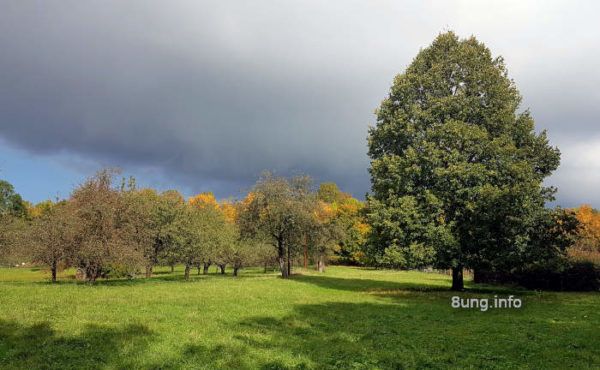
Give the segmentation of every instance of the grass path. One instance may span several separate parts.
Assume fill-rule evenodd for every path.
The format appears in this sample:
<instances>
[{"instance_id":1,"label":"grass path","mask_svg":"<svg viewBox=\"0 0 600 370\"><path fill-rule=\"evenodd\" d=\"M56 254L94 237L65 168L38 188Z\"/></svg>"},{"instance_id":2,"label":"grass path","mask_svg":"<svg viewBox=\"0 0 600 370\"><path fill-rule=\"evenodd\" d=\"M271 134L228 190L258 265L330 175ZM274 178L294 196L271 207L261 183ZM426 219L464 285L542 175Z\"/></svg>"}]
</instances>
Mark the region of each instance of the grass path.
<instances>
[{"instance_id":1,"label":"grass path","mask_svg":"<svg viewBox=\"0 0 600 370\"><path fill-rule=\"evenodd\" d=\"M238 278L226 275L193 276L190 282L182 282L183 268L179 266L174 273L160 267L152 279L99 281L94 287L71 280L73 270L63 273L58 284L49 284L47 272L34 269L0 269L0 368L30 369L45 368L65 369L174 368L236 368L262 369L307 368L583 368L600 367L600 293L542 293L467 285L470 291L459 294L463 298L489 298L515 295L523 301L521 309L451 309L450 279L444 275L415 272L379 271L345 267L330 267L324 275L301 269L289 280L279 279L276 273L264 273L254 269L244 270Z\"/></svg>"}]
</instances>

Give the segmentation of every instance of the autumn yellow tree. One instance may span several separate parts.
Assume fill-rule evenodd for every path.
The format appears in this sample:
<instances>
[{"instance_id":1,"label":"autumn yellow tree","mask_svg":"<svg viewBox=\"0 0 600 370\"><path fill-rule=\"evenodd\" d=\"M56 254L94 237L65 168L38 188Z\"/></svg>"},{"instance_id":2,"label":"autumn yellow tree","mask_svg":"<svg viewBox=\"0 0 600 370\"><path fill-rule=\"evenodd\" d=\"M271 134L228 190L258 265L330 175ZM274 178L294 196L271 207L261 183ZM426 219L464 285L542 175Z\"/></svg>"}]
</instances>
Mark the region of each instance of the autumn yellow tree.
<instances>
[{"instance_id":1,"label":"autumn yellow tree","mask_svg":"<svg viewBox=\"0 0 600 370\"><path fill-rule=\"evenodd\" d=\"M360 200L353 198L351 194L340 191L334 182L320 184L318 192L318 197L320 201L326 203L330 211L330 222L336 224L342 233L338 233L339 238L331 256L329 256L331 260L338 263L351 264L364 264L368 262L365 254L362 250L366 236L370 228L363 214L365 206Z\"/></svg>"},{"instance_id":2,"label":"autumn yellow tree","mask_svg":"<svg viewBox=\"0 0 600 370\"><path fill-rule=\"evenodd\" d=\"M318 272L324 272L325 259L332 254L334 249L339 245L339 241L344 238L344 227L335 221L336 211L331 205L323 201L318 201L313 212L314 220L308 224L304 240L305 244L305 254L307 250L306 247L316 256Z\"/></svg>"},{"instance_id":3,"label":"autumn yellow tree","mask_svg":"<svg viewBox=\"0 0 600 370\"><path fill-rule=\"evenodd\" d=\"M575 213L580 225L576 244L569 249L568 254L571 259L579 261L591 261L596 263L600 263L600 211L594 209L589 205L583 205L573 210Z\"/></svg>"},{"instance_id":4,"label":"autumn yellow tree","mask_svg":"<svg viewBox=\"0 0 600 370\"><path fill-rule=\"evenodd\" d=\"M220 209L220 205L215 198L213 192L203 192L199 194L189 198L188 201L189 205L200 208L208 207L212 207L215 209Z\"/></svg>"},{"instance_id":5,"label":"autumn yellow tree","mask_svg":"<svg viewBox=\"0 0 600 370\"><path fill-rule=\"evenodd\" d=\"M234 223L237 221L241 204L237 204L233 202L230 200L223 200L220 205L220 209L221 209L224 215L227 222Z\"/></svg>"}]
</instances>

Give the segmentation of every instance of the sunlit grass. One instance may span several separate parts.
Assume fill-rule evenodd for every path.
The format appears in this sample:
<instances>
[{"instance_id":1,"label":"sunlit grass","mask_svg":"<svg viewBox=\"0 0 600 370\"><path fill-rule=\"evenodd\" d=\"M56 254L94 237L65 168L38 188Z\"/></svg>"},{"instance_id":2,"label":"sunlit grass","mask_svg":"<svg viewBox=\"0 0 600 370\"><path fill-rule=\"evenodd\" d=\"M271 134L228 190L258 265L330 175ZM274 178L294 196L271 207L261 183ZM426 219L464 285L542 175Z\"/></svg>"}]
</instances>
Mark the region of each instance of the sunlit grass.
<instances>
[{"instance_id":1,"label":"sunlit grass","mask_svg":"<svg viewBox=\"0 0 600 370\"><path fill-rule=\"evenodd\" d=\"M0 269L0 367L25 369L46 368L211 368L388 368L415 367L560 368L569 367L582 368L600 366L600 293L544 293L476 286L467 281L468 291L459 295L465 298L516 295L523 301L523 308L482 311L452 308L449 276L433 273L403 272L330 266L324 275L301 269L289 280L281 280L276 272L263 273L261 269L245 269L238 278L216 274L213 266L208 276L192 274L190 282L182 281L183 267L179 266L173 274L169 268L159 268L152 279L99 281L94 287L74 280L74 270L63 271L57 284L50 283L48 273L42 269Z\"/></svg>"}]
</instances>

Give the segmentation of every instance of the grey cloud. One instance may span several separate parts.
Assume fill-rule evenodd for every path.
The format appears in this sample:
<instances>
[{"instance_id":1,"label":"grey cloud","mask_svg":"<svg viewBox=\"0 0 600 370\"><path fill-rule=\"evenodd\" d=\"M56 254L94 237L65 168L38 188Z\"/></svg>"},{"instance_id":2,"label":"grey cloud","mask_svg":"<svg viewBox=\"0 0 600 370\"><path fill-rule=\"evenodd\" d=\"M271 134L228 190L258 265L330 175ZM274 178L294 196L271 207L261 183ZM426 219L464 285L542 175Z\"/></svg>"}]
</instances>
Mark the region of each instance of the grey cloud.
<instances>
[{"instance_id":1,"label":"grey cloud","mask_svg":"<svg viewBox=\"0 0 600 370\"><path fill-rule=\"evenodd\" d=\"M369 188L366 149L367 125L374 123L373 111L386 94L394 76L407 66L415 54L447 27L464 36L474 34L489 45L494 53L502 53L540 128L549 128L552 142L564 142L568 151L571 136L588 137L595 129L599 97L594 87L600 75L588 60L598 56L595 37L583 37L585 29L598 37L598 31L592 24L593 13L568 12L568 25L559 25L561 6L545 5L545 12L536 25L535 16L541 6L517 10L518 2L503 6L493 19L485 19L487 9L461 2L438 4L379 2L264 2L128 1L67 1L53 2L16 0L4 2L0 18L0 135L9 143L41 155L63 152L97 162L129 168L146 168L152 176L169 178L194 191L212 188L222 197L248 187L263 168L286 174L301 170L323 181L336 181L343 189L361 197ZM555 27L550 36L561 38L555 48L542 47L549 27ZM573 32L580 42L572 47L562 31ZM540 45L533 54L526 51L533 41ZM569 193L564 199L579 201Z\"/></svg>"}]
</instances>

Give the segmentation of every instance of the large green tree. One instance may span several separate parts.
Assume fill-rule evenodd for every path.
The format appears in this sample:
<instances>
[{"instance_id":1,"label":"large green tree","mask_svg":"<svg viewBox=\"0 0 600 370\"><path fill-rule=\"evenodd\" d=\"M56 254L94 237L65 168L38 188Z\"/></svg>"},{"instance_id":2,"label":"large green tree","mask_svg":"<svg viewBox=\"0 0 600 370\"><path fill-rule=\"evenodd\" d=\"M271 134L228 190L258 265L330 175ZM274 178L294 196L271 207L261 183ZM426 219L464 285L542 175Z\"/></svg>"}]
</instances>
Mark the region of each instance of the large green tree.
<instances>
[{"instance_id":1,"label":"large green tree","mask_svg":"<svg viewBox=\"0 0 600 370\"><path fill-rule=\"evenodd\" d=\"M559 164L560 152L549 145L545 132L535 133L533 120L528 110L519 112L521 97L513 81L509 78L502 57L493 58L489 49L473 37L460 40L452 31L438 36L430 46L420 51L404 73L397 76L389 94L377 112L377 125L370 128L368 137L373 196L369 196L369 217L372 227L370 247L381 263L404 267L416 267L430 264L453 270L453 289L463 289L462 272L464 268L510 268L530 247L544 247L530 241L546 201L551 199L555 189L543 187L542 182Z\"/></svg>"}]
</instances>

